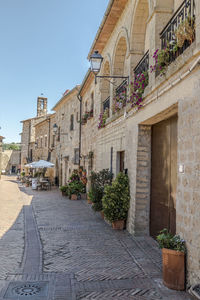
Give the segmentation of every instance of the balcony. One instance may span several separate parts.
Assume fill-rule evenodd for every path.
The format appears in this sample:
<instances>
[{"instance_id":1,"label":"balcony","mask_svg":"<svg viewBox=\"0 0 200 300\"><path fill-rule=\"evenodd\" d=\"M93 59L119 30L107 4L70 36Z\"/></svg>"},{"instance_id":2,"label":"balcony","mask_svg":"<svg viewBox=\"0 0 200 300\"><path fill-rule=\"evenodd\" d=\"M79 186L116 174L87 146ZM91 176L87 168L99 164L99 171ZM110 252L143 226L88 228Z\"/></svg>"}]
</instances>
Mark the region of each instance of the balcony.
<instances>
[{"instance_id":1,"label":"balcony","mask_svg":"<svg viewBox=\"0 0 200 300\"><path fill-rule=\"evenodd\" d=\"M194 0L185 0L178 9L167 24L163 30L160 35L161 41L161 50L168 48L169 52L168 65L172 62L188 48L195 39L195 4Z\"/></svg>"},{"instance_id":2,"label":"balcony","mask_svg":"<svg viewBox=\"0 0 200 300\"><path fill-rule=\"evenodd\" d=\"M136 76L145 72L148 72L149 68L149 49L144 55L137 65L134 70L134 73Z\"/></svg>"},{"instance_id":3,"label":"balcony","mask_svg":"<svg viewBox=\"0 0 200 300\"><path fill-rule=\"evenodd\" d=\"M127 98L127 91L128 83L127 79L125 80L117 87L115 91L114 104L114 112L121 110L122 108L126 106Z\"/></svg>"}]
</instances>

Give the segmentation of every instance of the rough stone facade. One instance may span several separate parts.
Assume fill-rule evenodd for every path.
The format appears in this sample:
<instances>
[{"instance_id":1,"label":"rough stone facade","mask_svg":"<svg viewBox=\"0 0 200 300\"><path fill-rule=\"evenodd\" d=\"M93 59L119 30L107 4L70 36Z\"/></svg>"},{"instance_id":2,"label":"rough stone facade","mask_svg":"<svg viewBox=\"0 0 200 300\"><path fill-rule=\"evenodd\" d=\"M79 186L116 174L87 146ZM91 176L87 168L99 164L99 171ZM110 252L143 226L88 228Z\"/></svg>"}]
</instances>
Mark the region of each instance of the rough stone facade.
<instances>
[{"instance_id":1,"label":"rough stone facade","mask_svg":"<svg viewBox=\"0 0 200 300\"><path fill-rule=\"evenodd\" d=\"M2 154L2 170L6 170L5 171L7 174L12 173L16 173L20 170L21 156L21 151L19 150L4 150Z\"/></svg>"},{"instance_id":2,"label":"rough stone facade","mask_svg":"<svg viewBox=\"0 0 200 300\"><path fill-rule=\"evenodd\" d=\"M57 132L52 138L55 142L53 146L52 160L55 164L55 175L60 185L66 183L73 169L78 167L79 157L79 128L81 120L81 143L80 164L86 169L88 177L92 169L97 170L108 168L116 175L119 171L127 170L129 175L131 198L127 228L132 235L150 235L150 218L152 171L152 129L155 124L174 116L178 115L177 148L178 159L177 163L176 210L176 232L185 239L188 252L187 259L188 285L199 282L200 256L199 214L200 208L199 164L200 142L199 128L200 108L199 102L200 86L199 80L200 72L199 68L200 54L200 2L195 0L195 19L196 25L194 42L167 67L165 74L161 76L149 71L149 81L143 96L142 108L132 107L129 102L118 112L114 112L113 108L116 89L125 79L108 79L97 78L95 85L94 75L89 71L86 75L81 86L65 93L61 99L54 107ZM134 81L134 69L147 51L149 51L149 66L154 64L153 55L156 49L161 48L160 33L183 1L179 0L123 0L119 1L111 0L91 49L88 58L95 50L99 50L104 59L99 76L129 76L129 82ZM27 143L32 142L30 132L31 124L29 120L24 121L24 133L22 140L26 146L23 150L22 161L27 157ZM109 114L104 128L98 129L99 115L105 111L108 106ZM80 104L76 95L79 94L82 107L82 121L79 117L80 111ZM88 116L88 112L93 109L93 115Z\"/></svg>"},{"instance_id":3,"label":"rough stone facade","mask_svg":"<svg viewBox=\"0 0 200 300\"><path fill-rule=\"evenodd\" d=\"M198 233L199 223L199 204L198 200L200 190L198 182L199 168L199 108L199 70L197 61L200 53L200 27L199 22L200 6L199 2L195 0L196 39L184 53L176 58L167 68L165 76L156 76L155 72L149 73L149 83L144 94L143 108L139 110L128 105L118 113L113 113L113 101L116 87L121 83L123 79L111 80L111 84L106 80L97 78L97 85L88 75L84 80L81 87L81 94L83 98L83 113L85 103L90 99L90 95L94 92L94 115L93 120L82 126L82 148L81 155L86 158L90 149L94 149L94 166L96 170L110 168L115 176L119 171L119 153L124 152L124 169L128 169L131 193L131 203L129 212L128 227L129 232L135 235L149 235L151 195L151 129L153 125L169 118L174 115L178 115L178 153L177 174L178 178L176 200L176 232L182 236L186 241L188 252L187 262L188 266L188 284L196 283L199 279L200 260L199 253L200 237ZM114 75L129 76L131 82L133 78L133 70L148 49L149 51L149 65L153 65L153 54L156 49L161 47L160 33L176 10L183 2L178 0L161 1L133 0L128 1L124 0L120 2L111 0L88 57L92 54L94 50L99 50L104 59L99 75ZM109 115L105 128L97 129L99 112L103 112L104 102L110 96L110 104ZM180 173L183 167L185 173Z\"/></svg>"},{"instance_id":4,"label":"rough stone facade","mask_svg":"<svg viewBox=\"0 0 200 300\"><path fill-rule=\"evenodd\" d=\"M66 92L63 96L52 109L56 112L55 119L55 123L57 126L57 131L54 136L55 146L55 155L52 161L55 165L55 174L56 180L59 185L65 185L74 169L78 169L79 159L79 138L80 116L80 104L77 97L79 86L75 86L72 90Z\"/></svg>"},{"instance_id":5,"label":"rough stone facade","mask_svg":"<svg viewBox=\"0 0 200 300\"><path fill-rule=\"evenodd\" d=\"M21 170L25 170L25 169L24 165L32 161L33 161L33 155L35 144L35 125L40 122L47 118L47 98L39 97L38 96L37 103L37 115L35 118L31 118L20 122L24 125L22 125L21 142Z\"/></svg>"}]
</instances>

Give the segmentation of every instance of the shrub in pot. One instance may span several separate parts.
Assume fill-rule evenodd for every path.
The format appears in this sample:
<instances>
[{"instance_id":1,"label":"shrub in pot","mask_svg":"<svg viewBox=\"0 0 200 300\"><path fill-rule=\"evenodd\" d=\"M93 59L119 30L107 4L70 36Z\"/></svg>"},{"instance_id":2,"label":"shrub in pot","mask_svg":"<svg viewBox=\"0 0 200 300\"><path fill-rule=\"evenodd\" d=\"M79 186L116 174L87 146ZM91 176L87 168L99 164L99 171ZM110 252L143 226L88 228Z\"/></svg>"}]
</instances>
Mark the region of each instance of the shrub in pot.
<instances>
[{"instance_id":1,"label":"shrub in pot","mask_svg":"<svg viewBox=\"0 0 200 300\"><path fill-rule=\"evenodd\" d=\"M68 187L69 186L65 185L60 187L60 191L62 192L62 196L67 196L68 194Z\"/></svg>"},{"instance_id":2,"label":"shrub in pot","mask_svg":"<svg viewBox=\"0 0 200 300\"><path fill-rule=\"evenodd\" d=\"M124 227L125 221L127 218L129 207L130 197L129 186L129 182L128 175L127 175L123 173L119 173L114 181L113 181L111 186L106 186L104 192L104 196L102 200L103 208L104 215L106 219L112 223L113 230L114 229L123 229Z\"/></svg>"},{"instance_id":3,"label":"shrub in pot","mask_svg":"<svg viewBox=\"0 0 200 300\"><path fill-rule=\"evenodd\" d=\"M79 196L81 193L85 193L85 186L80 179L80 177L77 170L74 170L74 171L71 176L68 185L68 194L71 200L77 200Z\"/></svg>"},{"instance_id":4,"label":"shrub in pot","mask_svg":"<svg viewBox=\"0 0 200 300\"><path fill-rule=\"evenodd\" d=\"M164 285L171 289L178 290L184 290L185 288L185 251L186 253L185 240L181 239L179 235L174 235L170 233L167 229L163 229L160 233L156 238L159 244L159 246L162 250L163 275L163 281Z\"/></svg>"},{"instance_id":5,"label":"shrub in pot","mask_svg":"<svg viewBox=\"0 0 200 300\"><path fill-rule=\"evenodd\" d=\"M112 173L107 169L103 169L102 171L96 172L93 171L91 174L90 181L91 179L91 188L89 192L89 196L91 201L92 201L92 208L96 211L102 211L102 199L104 194L104 190L105 186L111 184L112 180Z\"/></svg>"}]
</instances>

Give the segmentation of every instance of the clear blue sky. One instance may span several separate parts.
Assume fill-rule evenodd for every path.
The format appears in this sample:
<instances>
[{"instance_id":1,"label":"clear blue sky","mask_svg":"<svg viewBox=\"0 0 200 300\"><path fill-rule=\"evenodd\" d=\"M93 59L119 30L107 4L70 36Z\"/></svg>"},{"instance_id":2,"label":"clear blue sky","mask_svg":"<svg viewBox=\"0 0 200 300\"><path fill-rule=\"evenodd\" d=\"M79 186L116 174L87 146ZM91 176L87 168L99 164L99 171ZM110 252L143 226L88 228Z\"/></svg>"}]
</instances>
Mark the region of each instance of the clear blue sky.
<instances>
[{"instance_id":1,"label":"clear blue sky","mask_svg":"<svg viewBox=\"0 0 200 300\"><path fill-rule=\"evenodd\" d=\"M87 56L99 26L101 22L109 0L0 0L0 128L1 126L0 134L6 137L5 142L19 142L20 138L19 134L22 127L20 121L32 117L36 116L36 103L37 97L43 93L48 99L48 108L49 112L56 102L59 100L66 89L71 89L77 84L81 83L87 71L89 64L87 60Z\"/></svg>"}]
</instances>

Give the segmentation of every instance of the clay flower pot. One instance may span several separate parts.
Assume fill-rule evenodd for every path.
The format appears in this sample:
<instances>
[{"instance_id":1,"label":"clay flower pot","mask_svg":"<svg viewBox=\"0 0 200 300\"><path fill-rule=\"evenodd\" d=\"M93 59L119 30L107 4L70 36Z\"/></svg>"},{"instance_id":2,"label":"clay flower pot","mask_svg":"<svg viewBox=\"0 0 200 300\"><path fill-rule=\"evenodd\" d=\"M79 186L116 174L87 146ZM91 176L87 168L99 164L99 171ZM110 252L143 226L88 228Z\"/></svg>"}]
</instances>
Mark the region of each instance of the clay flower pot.
<instances>
[{"instance_id":1,"label":"clay flower pot","mask_svg":"<svg viewBox=\"0 0 200 300\"><path fill-rule=\"evenodd\" d=\"M125 225L125 221L123 220L115 220L117 221L113 221L112 224L112 228L118 230L123 230Z\"/></svg>"},{"instance_id":2,"label":"clay flower pot","mask_svg":"<svg viewBox=\"0 0 200 300\"><path fill-rule=\"evenodd\" d=\"M88 196L87 201L87 203L90 204L92 204L92 202Z\"/></svg>"},{"instance_id":3,"label":"clay flower pot","mask_svg":"<svg viewBox=\"0 0 200 300\"><path fill-rule=\"evenodd\" d=\"M163 248L162 251L163 274L163 281L164 285L171 289L176 290L185 290L185 253L179 251Z\"/></svg>"},{"instance_id":4,"label":"clay flower pot","mask_svg":"<svg viewBox=\"0 0 200 300\"><path fill-rule=\"evenodd\" d=\"M78 198L76 194L72 194L71 196L71 200L78 200Z\"/></svg>"},{"instance_id":5,"label":"clay flower pot","mask_svg":"<svg viewBox=\"0 0 200 300\"><path fill-rule=\"evenodd\" d=\"M82 200L86 200L87 198L87 194L85 193L81 193L81 198Z\"/></svg>"},{"instance_id":6,"label":"clay flower pot","mask_svg":"<svg viewBox=\"0 0 200 300\"><path fill-rule=\"evenodd\" d=\"M102 219L104 219L104 212L102 211L100 211L100 216L101 214Z\"/></svg>"}]
</instances>

